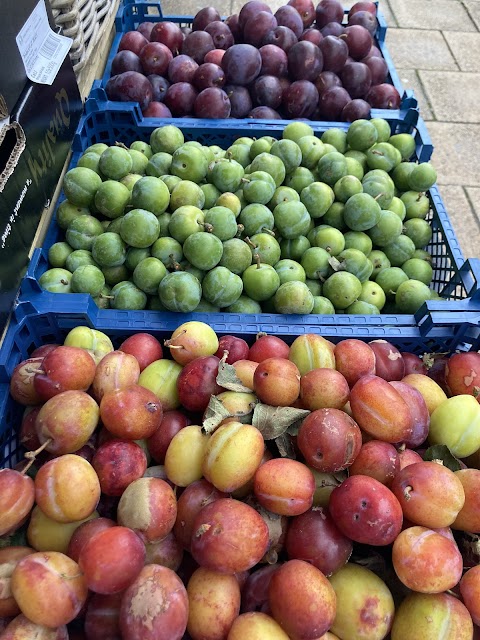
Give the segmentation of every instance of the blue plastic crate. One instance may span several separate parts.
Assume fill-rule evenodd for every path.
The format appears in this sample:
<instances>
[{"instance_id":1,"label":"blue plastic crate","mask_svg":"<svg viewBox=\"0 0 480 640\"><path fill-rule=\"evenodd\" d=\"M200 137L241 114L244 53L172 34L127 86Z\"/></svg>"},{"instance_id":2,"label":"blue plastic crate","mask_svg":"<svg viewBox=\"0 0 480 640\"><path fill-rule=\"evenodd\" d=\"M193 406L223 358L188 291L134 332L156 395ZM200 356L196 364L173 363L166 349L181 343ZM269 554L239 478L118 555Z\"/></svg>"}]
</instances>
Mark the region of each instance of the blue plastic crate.
<instances>
[{"instance_id":1,"label":"blue plastic crate","mask_svg":"<svg viewBox=\"0 0 480 640\"><path fill-rule=\"evenodd\" d=\"M428 247L433 259L434 275L432 286L444 297L450 301L459 301L470 298L480 286L478 261L465 261L438 190L435 185L429 192L432 205L430 216L433 232L432 241ZM104 103L91 99L86 103L86 114L82 119L73 143L73 153L69 168L75 167L80 156L89 145L100 142L111 144L118 140L128 145L136 139L147 140L158 123L153 120L142 119L138 106L110 102ZM192 119L181 127L186 139L199 140L202 144L228 146L238 137L246 134L258 137L267 134L277 138L281 137L284 126L275 121L270 124L249 122L247 130L234 120L227 121L226 127L210 121L206 127L204 122ZM47 231L43 248L35 250L21 288L21 301L29 300L32 295L48 296L40 287L38 280L48 268L48 248L64 237L54 218ZM401 118L387 117L393 132L414 132L417 144L416 157L423 161L429 159L431 151L429 142L425 143L423 134L424 126L416 110L410 109ZM415 326L422 321L427 307L425 306L414 316L409 314L369 316L358 316L357 325L368 324ZM321 323L331 326L352 326L351 316L337 314L329 316L306 316L308 323ZM78 294L53 294L56 307L61 310L70 309L72 304L89 296ZM337 125L323 122L323 129L318 129L317 133ZM441 302L447 305L445 311L457 309L451 302ZM296 323L296 317L285 316L289 323ZM250 322L250 316L244 316L243 322ZM175 318L181 318L183 314L174 314ZM213 314L203 314L206 319ZM138 312L141 319L144 312ZM345 130L349 126L343 123Z\"/></svg>"},{"instance_id":2,"label":"blue plastic crate","mask_svg":"<svg viewBox=\"0 0 480 640\"><path fill-rule=\"evenodd\" d=\"M111 339L116 348L125 339L136 332L149 332L162 341L168 338L180 323L187 320L205 320L204 314L186 314L182 317L175 313L111 311L99 310L89 296L80 296L80 300L72 300L72 296L66 296L72 303L58 306L54 293L44 296L32 296L31 300L18 305L5 336L0 353L0 466L11 466L16 463L21 455L18 434L25 408L14 401L9 394L9 380L16 365L29 356L35 348L48 343L63 343L67 333L76 326L86 326L105 332ZM381 326L373 322L374 316L344 316L345 323L339 327L335 323L320 325L315 323L310 316L293 317L262 314L248 317L235 314L210 314L208 322L218 335L235 334L252 344L257 333L264 332L281 337L290 343L299 335L309 333L321 335L335 343L345 338L356 338L366 341L382 338L393 343L402 351L408 351L417 354L474 350L480 349L480 304L470 303L470 310L459 313L428 312L428 331L416 326L397 326L396 317L387 317L389 323ZM61 306L63 311L53 311Z\"/></svg>"},{"instance_id":3,"label":"blue plastic crate","mask_svg":"<svg viewBox=\"0 0 480 640\"><path fill-rule=\"evenodd\" d=\"M111 65L118 48L122 35L128 31L135 30L140 23L146 21L154 22L171 21L183 26L191 26L194 16L178 15L164 15L160 3L139 1L126 4L120 7L115 20L116 34L111 47L102 79L96 81L93 85L93 90L104 88L111 75ZM387 114L398 114L410 108L418 108L418 103L411 90L405 91L402 85L385 42L387 26L383 16L379 10L377 17L379 25L374 43L380 50L388 68L387 82L395 86L401 98L401 110L371 109L371 117L383 117ZM290 120L267 120L255 120L261 123L279 122L285 126ZM245 123L250 119L237 119L236 122ZM215 120L223 125L227 120ZM156 123L165 120L157 118ZM181 118L182 122L189 119ZM209 119L203 122L211 122ZM349 13L347 8L345 14Z\"/></svg>"}]
</instances>

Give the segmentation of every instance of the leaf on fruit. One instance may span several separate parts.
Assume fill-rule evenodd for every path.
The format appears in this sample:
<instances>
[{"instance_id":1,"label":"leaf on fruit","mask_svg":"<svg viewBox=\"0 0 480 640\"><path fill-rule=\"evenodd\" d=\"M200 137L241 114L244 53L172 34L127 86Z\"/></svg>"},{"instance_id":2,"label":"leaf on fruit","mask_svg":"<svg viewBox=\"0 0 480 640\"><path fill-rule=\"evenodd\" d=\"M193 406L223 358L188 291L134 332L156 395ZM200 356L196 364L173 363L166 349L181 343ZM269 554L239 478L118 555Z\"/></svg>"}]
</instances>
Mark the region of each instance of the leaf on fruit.
<instances>
[{"instance_id":1,"label":"leaf on fruit","mask_svg":"<svg viewBox=\"0 0 480 640\"><path fill-rule=\"evenodd\" d=\"M268 405L259 403L256 404L253 412L252 425L256 427L262 434L265 440L275 439L285 433L290 427L310 414L309 410L300 409L293 407L275 407Z\"/></svg>"},{"instance_id":2,"label":"leaf on fruit","mask_svg":"<svg viewBox=\"0 0 480 640\"><path fill-rule=\"evenodd\" d=\"M283 434L275 439L275 442L280 453L281 457L287 457L291 459L296 459L295 451L292 443L290 438L287 434Z\"/></svg>"},{"instance_id":3,"label":"leaf on fruit","mask_svg":"<svg viewBox=\"0 0 480 640\"><path fill-rule=\"evenodd\" d=\"M328 262L331 267L334 271L340 271L345 270L345 262L343 261L339 261L336 257L332 256L328 259Z\"/></svg>"},{"instance_id":4,"label":"leaf on fruit","mask_svg":"<svg viewBox=\"0 0 480 640\"><path fill-rule=\"evenodd\" d=\"M458 459L454 456L446 445L440 444L429 447L425 452L423 456L423 461L440 461L446 467L455 472L462 468L460 463Z\"/></svg>"},{"instance_id":5,"label":"leaf on fruit","mask_svg":"<svg viewBox=\"0 0 480 640\"><path fill-rule=\"evenodd\" d=\"M216 379L217 384L222 387L231 391L245 393L252 393L251 389L243 385L240 379L237 377L235 367L224 360L225 356L219 362L218 373Z\"/></svg>"},{"instance_id":6,"label":"leaf on fruit","mask_svg":"<svg viewBox=\"0 0 480 640\"><path fill-rule=\"evenodd\" d=\"M0 549L13 546L28 546L27 535L27 525L24 525L12 533L0 536Z\"/></svg>"},{"instance_id":7,"label":"leaf on fruit","mask_svg":"<svg viewBox=\"0 0 480 640\"><path fill-rule=\"evenodd\" d=\"M204 415L205 416L202 425L202 430L207 434L212 433L220 424L224 419L233 416L225 407L221 401L214 395L212 395Z\"/></svg>"}]
</instances>

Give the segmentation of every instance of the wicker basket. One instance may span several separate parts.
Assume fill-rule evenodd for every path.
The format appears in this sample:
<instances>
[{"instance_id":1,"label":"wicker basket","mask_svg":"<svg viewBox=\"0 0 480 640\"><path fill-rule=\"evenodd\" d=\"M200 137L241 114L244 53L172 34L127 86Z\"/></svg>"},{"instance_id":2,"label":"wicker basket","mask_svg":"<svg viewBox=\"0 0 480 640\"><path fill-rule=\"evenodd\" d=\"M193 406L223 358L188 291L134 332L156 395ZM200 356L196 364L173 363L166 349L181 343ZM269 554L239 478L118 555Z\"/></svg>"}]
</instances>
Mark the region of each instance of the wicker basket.
<instances>
[{"instance_id":1,"label":"wicker basket","mask_svg":"<svg viewBox=\"0 0 480 640\"><path fill-rule=\"evenodd\" d=\"M70 37L73 41L70 51L70 56L75 73L78 75L87 62L90 54L96 47L104 18L113 10L116 4L114 0L50 0L53 15L56 24L62 28L63 35Z\"/></svg>"}]
</instances>

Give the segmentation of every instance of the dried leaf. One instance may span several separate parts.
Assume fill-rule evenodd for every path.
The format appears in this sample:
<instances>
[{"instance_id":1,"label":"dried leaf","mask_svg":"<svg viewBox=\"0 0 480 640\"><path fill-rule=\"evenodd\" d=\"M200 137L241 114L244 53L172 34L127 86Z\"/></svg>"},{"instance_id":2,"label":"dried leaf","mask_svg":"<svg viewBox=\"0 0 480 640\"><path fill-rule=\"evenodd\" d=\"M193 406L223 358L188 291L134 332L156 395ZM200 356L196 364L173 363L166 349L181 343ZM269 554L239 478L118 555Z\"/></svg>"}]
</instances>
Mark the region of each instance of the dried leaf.
<instances>
[{"instance_id":1,"label":"dried leaf","mask_svg":"<svg viewBox=\"0 0 480 640\"><path fill-rule=\"evenodd\" d=\"M340 271L345 270L345 262L343 261L339 261L336 257L332 256L328 259L329 266L330 265L334 271Z\"/></svg>"},{"instance_id":2,"label":"dried leaf","mask_svg":"<svg viewBox=\"0 0 480 640\"><path fill-rule=\"evenodd\" d=\"M441 463L452 471L457 471L461 469L461 465L458 459L454 456L446 445L440 444L438 445L434 445L428 448L425 452L423 456L423 461L441 461Z\"/></svg>"},{"instance_id":3,"label":"dried leaf","mask_svg":"<svg viewBox=\"0 0 480 640\"><path fill-rule=\"evenodd\" d=\"M296 459L295 451L293 445L289 436L285 434L283 434L274 439L280 454L282 458L283 457L287 457L292 459Z\"/></svg>"},{"instance_id":4,"label":"dried leaf","mask_svg":"<svg viewBox=\"0 0 480 640\"><path fill-rule=\"evenodd\" d=\"M233 415L228 411L220 400L214 395L212 395L204 415L204 420L202 426L203 431L208 434L212 433L220 424L224 419Z\"/></svg>"},{"instance_id":5,"label":"dried leaf","mask_svg":"<svg viewBox=\"0 0 480 640\"><path fill-rule=\"evenodd\" d=\"M283 434L293 425L310 414L310 411L291 407L274 407L269 405L258 403L254 409L252 421L252 425L259 429L265 440L269 440L274 439Z\"/></svg>"},{"instance_id":6,"label":"dried leaf","mask_svg":"<svg viewBox=\"0 0 480 640\"><path fill-rule=\"evenodd\" d=\"M241 381L237 376L235 367L225 361L226 355L229 352L224 352L224 356L220 361L218 369L218 373L216 379L217 384L222 387L231 391L246 393L252 393L251 389L243 385Z\"/></svg>"}]
</instances>

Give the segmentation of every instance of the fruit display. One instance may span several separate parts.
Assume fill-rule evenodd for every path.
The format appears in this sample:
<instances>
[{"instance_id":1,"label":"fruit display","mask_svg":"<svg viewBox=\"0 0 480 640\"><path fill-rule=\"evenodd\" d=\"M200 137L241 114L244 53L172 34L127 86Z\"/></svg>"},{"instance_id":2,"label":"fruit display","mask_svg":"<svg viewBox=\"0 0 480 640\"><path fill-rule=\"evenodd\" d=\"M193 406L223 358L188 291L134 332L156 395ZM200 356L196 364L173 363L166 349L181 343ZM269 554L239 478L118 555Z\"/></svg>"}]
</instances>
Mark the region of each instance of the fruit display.
<instances>
[{"instance_id":1,"label":"fruit display","mask_svg":"<svg viewBox=\"0 0 480 640\"><path fill-rule=\"evenodd\" d=\"M315 6L312 0L292 0L275 11L262 0L250 0L235 14L223 19L214 7L203 7L185 26L167 18L159 22L150 21L147 13L138 25L117 36L104 79L104 87L109 100L138 102L145 117L161 118L207 118L303 119L349 122L370 116L371 109L400 109L402 88L392 84L389 66L378 45L385 47L375 39L378 25L376 2L357 2L346 11L339 0L322 0Z\"/></svg>"},{"instance_id":2,"label":"fruit display","mask_svg":"<svg viewBox=\"0 0 480 640\"><path fill-rule=\"evenodd\" d=\"M100 330L75 323L73 316L57 314L43 334L53 336L43 344L19 326L10 329L6 341L23 360L4 362L10 374L8 403L17 409L18 459L0 473L0 637L173 640L305 639L310 640L419 640L472 640L478 633L480 455L480 353L475 351L417 355L384 340L343 339L334 343L315 332L292 336L216 333L208 324L194 320L180 324L171 332Z\"/></svg>"},{"instance_id":3,"label":"fruit display","mask_svg":"<svg viewBox=\"0 0 480 640\"><path fill-rule=\"evenodd\" d=\"M434 271L428 248L433 235L428 191L434 184L437 172L429 162L417 162L415 137L408 133L392 133L388 120L376 119L351 122L346 130L335 127L317 133L307 122L292 122L272 136L236 136L231 146L206 145L196 140L186 140L181 129L171 124L149 130L147 139L90 144L66 174L62 185L65 198L56 209L56 222L65 235L48 247L49 268L38 277L41 288L53 293L89 293L101 307L114 309L215 312L301 314L345 314L415 313L425 301L439 297L431 285Z\"/></svg>"}]
</instances>

